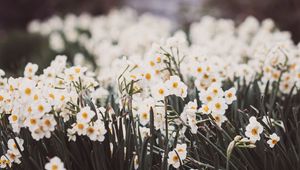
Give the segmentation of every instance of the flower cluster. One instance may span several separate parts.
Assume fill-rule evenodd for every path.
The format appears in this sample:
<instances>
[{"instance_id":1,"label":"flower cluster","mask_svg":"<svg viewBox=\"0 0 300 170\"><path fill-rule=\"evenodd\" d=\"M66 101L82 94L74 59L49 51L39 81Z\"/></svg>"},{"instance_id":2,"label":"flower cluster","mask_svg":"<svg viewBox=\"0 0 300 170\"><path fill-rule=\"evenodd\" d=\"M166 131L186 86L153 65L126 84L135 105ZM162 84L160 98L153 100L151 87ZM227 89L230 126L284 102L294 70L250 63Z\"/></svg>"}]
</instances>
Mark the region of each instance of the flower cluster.
<instances>
[{"instance_id":1,"label":"flower cluster","mask_svg":"<svg viewBox=\"0 0 300 170\"><path fill-rule=\"evenodd\" d=\"M72 125L72 129L68 129L69 140L71 140L75 141L76 139L75 133L78 135L85 135L89 137L91 141L98 141L102 142L104 140L104 136L106 132L103 121L102 121L99 119L95 121L92 121L92 120L95 116L95 112L91 110L89 106L85 106L87 107L81 108L80 112L77 113L76 118L77 122ZM97 112L97 117L101 117L102 116L98 113Z\"/></svg>"},{"instance_id":2,"label":"flower cluster","mask_svg":"<svg viewBox=\"0 0 300 170\"><path fill-rule=\"evenodd\" d=\"M15 137L17 138L9 139L7 143L7 149L8 147L6 154L1 156L0 161L0 168L10 168L12 165L12 163L20 164L21 162L20 158L22 157L21 153L24 149L23 145L24 141L25 140L18 138L20 137Z\"/></svg>"},{"instance_id":3,"label":"flower cluster","mask_svg":"<svg viewBox=\"0 0 300 170\"><path fill-rule=\"evenodd\" d=\"M83 147L84 156L90 156L93 169L102 165L101 160L106 163L121 157L122 166L131 164L136 168L143 168L147 164L141 164L150 160L157 165L167 166L191 168L217 168L210 164L217 159L226 161L219 164L221 169L230 169L230 166L240 169L251 167L243 166L245 159L241 148L265 147L265 151L274 147L274 153L286 136L285 132L290 126L285 124L291 119L288 114L276 114L283 110L290 112L296 110L280 103L288 95L298 93L292 88L300 86L300 52L299 47L292 42L289 33L277 30L271 20L266 20L261 23L251 16L237 26L230 20L205 17L199 22L191 24L189 34L179 30L171 33L170 21L146 14L141 16L127 9L113 11L106 16L91 16L85 13L79 16L69 15L62 19L56 16L44 22L34 21L29 25L29 31L49 37L50 49L62 53L71 44L81 46L74 60L75 66L69 66L66 56L58 55L54 61L38 75L38 65L31 63L26 64L23 77L6 79L4 71L0 70L0 112L3 120L8 119L8 126L19 137L28 132L35 141L44 144L59 134L67 140L59 143L72 146L87 145ZM11 166L11 162L19 163L20 155L14 147L13 141L8 142L7 156L1 157L1 167ZM65 169L64 165L58 157L54 157L45 165L46 169ZM97 68L87 66L81 48L93 56ZM91 169L88 165L65 164L67 168L85 166ZM23 146L23 139L15 138L19 145ZM262 97L263 91L266 94L267 102ZM250 154L259 155L259 150ZM67 161L68 153L62 157ZM232 152L236 146L240 150ZM230 158L231 154L235 154L232 161ZM292 102L297 99L289 97ZM292 127L298 123L291 123ZM288 152L288 148L281 151ZM227 154L222 152L227 149Z\"/></svg>"},{"instance_id":4,"label":"flower cluster","mask_svg":"<svg viewBox=\"0 0 300 170\"><path fill-rule=\"evenodd\" d=\"M261 139L260 135L262 134L264 129L262 125L258 122L256 118L252 116L249 120L249 124L246 126L246 130L245 134L248 139L243 139L246 140L250 139L251 143L255 143L255 142L260 140ZM275 133L274 133L269 136L270 139L267 142L268 145L269 143L270 148L273 148L275 144L277 144L280 139L280 137Z\"/></svg>"}]
</instances>

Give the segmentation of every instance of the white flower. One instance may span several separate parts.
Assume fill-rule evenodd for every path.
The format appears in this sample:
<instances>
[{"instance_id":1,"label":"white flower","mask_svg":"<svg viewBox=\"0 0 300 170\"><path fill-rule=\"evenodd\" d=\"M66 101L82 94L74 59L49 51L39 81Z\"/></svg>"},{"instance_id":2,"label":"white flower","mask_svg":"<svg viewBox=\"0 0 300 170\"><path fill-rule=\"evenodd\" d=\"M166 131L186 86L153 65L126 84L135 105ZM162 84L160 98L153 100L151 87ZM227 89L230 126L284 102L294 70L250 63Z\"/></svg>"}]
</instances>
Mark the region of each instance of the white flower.
<instances>
[{"instance_id":1,"label":"white flower","mask_svg":"<svg viewBox=\"0 0 300 170\"><path fill-rule=\"evenodd\" d=\"M14 152L10 150L8 150L6 154L6 157L11 161L9 162L13 162L19 164L21 163L20 157L21 159L21 154L19 153Z\"/></svg>"},{"instance_id":2,"label":"white flower","mask_svg":"<svg viewBox=\"0 0 300 170\"><path fill-rule=\"evenodd\" d=\"M72 129L67 129L68 142L69 141L76 141L76 134L75 136L76 131L73 127Z\"/></svg>"},{"instance_id":3,"label":"white flower","mask_svg":"<svg viewBox=\"0 0 300 170\"><path fill-rule=\"evenodd\" d=\"M26 117L24 124L25 126L29 128L30 131L33 131L39 127L40 121L41 116L40 115L32 114L33 115L28 115L30 116Z\"/></svg>"},{"instance_id":4,"label":"white flower","mask_svg":"<svg viewBox=\"0 0 300 170\"><path fill-rule=\"evenodd\" d=\"M143 107L141 108L140 108L138 112L139 116L139 120L142 125L146 125L150 120L150 109L146 108L148 107Z\"/></svg>"},{"instance_id":5,"label":"white flower","mask_svg":"<svg viewBox=\"0 0 300 170\"><path fill-rule=\"evenodd\" d=\"M165 127L165 119L164 114L165 110L164 112L164 107L163 107L157 106L159 107L155 107L154 112L154 125L156 130L160 129L164 129Z\"/></svg>"},{"instance_id":6,"label":"white flower","mask_svg":"<svg viewBox=\"0 0 300 170\"><path fill-rule=\"evenodd\" d=\"M73 74L78 76L82 76L87 70L87 68L85 67L78 66L74 66L70 68L69 67L71 74Z\"/></svg>"},{"instance_id":7,"label":"white flower","mask_svg":"<svg viewBox=\"0 0 300 170\"><path fill-rule=\"evenodd\" d=\"M234 88L230 88L229 90L225 91L225 96L226 104L233 104L231 103L237 99L235 93L236 93L236 89Z\"/></svg>"},{"instance_id":8,"label":"white flower","mask_svg":"<svg viewBox=\"0 0 300 170\"><path fill-rule=\"evenodd\" d=\"M102 121L98 119L94 124L95 129L96 127L97 133L97 138L96 140L101 142L104 141L105 137L104 135L108 132L107 131L105 128L104 122L102 122Z\"/></svg>"},{"instance_id":9,"label":"white flower","mask_svg":"<svg viewBox=\"0 0 300 170\"><path fill-rule=\"evenodd\" d=\"M74 124L73 127L79 136L80 135L85 135L86 133L86 128L89 126L85 123L79 123L81 122Z\"/></svg>"},{"instance_id":10,"label":"white flower","mask_svg":"<svg viewBox=\"0 0 300 170\"><path fill-rule=\"evenodd\" d=\"M187 97L187 87L188 89L187 85L182 82L181 82L179 87L180 91L179 95L178 96L182 98L183 98Z\"/></svg>"},{"instance_id":11,"label":"white flower","mask_svg":"<svg viewBox=\"0 0 300 170\"><path fill-rule=\"evenodd\" d=\"M56 33L52 33L49 38L49 44L51 49L57 52L62 52L65 48L65 43L62 37L59 33L55 32Z\"/></svg>"},{"instance_id":12,"label":"white flower","mask_svg":"<svg viewBox=\"0 0 300 170\"><path fill-rule=\"evenodd\" d=\"M3 155L2 155L0 159L0 168L4 168L8 167L6 166L11 167L11 163L12 163L8 158L7 156Z\"/></svg>"},{"instance_id":13,"label":"white flower","mask_svg":"<svg viewBox=\"0 0 300 170\"><path fill-rule=\"evenodd\" d=\"M224 122L228 119L222 114L218 113L213 113L211 114L214 119L215 123L219 126L221 126L223 122Z\"/></svg>"},{"instance_id":14,"label":"white flower","mask_svg":"<svg viewBox=\"0 0 300 170\"><path fill-rule=\"evenodd\" d=\"M174 151L169 152L168 155L168 164L173 166L174 168L178 168L180 166L181 162L180 158L177 154L176 151L172 150Z\"/></svg>"},{"instance_id":15,"label":"white flower","mask_svg":"<svg viewBox=\"0 0 300 170\"><path fill-rule=\"evenodd\" d=\"M16 137L14 141L14 139L9 139L7 143L9 150L10 150L16 154L18 154L16 155L20 154L19 147L22 152L24 149L23 145L24 141L25 140L18 138L20 137ZM15 141L16 139L16 143Z\"/></svg>"},{"instance_id":16,"label":"white flower","mask_svg":"<svg viewBox=\"0 0 300 170\"><path fill-rule=\"evenodd\" d=\"M203 114L210 114L211 112L211 110L207 104L202 104L201 108L199 110L200 113Z\"/></svg>"},{"instance_id":17,"label":"white flower","mask_svg":"<svg viewBox=\"0 0 300 170\"><path fill-rule=\"evenodd\" d=\"M186 159L187 153L187 145L185 144L177 144L176 148L175 149L177 152L181 160L182 160Z\"/></svg>"},{"instance_id":18,"label":"white flower","mask_svg":"<svg viewBox=\"0 0 300 170\"><path fill-rule=\"evenodd\" d=\"M197 104L196 99L195 101L191 101L187 104L185 105L184 110L186 113L187 111L187 114L191 116L192 115L194 115L197 111Z\"/></svg>"},{"instance_id":19,"label":"white flower","mask_svg":"<svg viewBox=\"0 0 300 170\"><path fill-rule=\"evenodd\" d=\"M51 158L49 162L45 164L45 169L48 170L66 170L62 161L56 156L52 158Z\"/></svg>"},{"instance_id":20,"label":"white flower","mask_svg":"<svg viewBox=\"0 0 300 170\"><path fill-rule=\"evenodd\" d=\"M29 98L32 96L35 89L36 83L32 80L25 78L20 82L20 84L19 89L22 95L22 97Z\"/></svg>"},{"instance_id":21,"label":"white flower","mask_svg":"<svg viewBox=\"0 0 300 170\"><path fill-rule=\"evenodd\" d=\"M180 94L180 85L181 81L179 77L177 76L171 76L169 80L166 81L166 84L169 90L170 94L172 94L176 95Z\"/></svg>"},{"instance_id":22,"label":"white flower","mask_svg":"<svg viewBox=\"0 0 300 170\"><path fill-rule=\"evenodd\" d=\"M86 106L87 107L82 108L79 113L77 113L76 117L78 122L85 123L87 123L91 121L91 119L95 116L95 112L90 109L90 107Z\"/></svg>"},{"instance_id":23,"label":"white flower","mask_svg":"<svg viewBox=\"0 0 300 170\"><path fill-rule=\"evenodd\" d=\"M19 115L17 114L12 114L9 116L9 120L10 124L18 124L19 122Z\"/></svg>"},{"instance_id":24,"label":"white flower","mask_svg":"<svg viewBox=\"0 0 300 170\"><path fill-rule=\"evenodd\" d=\"M177 76L171 76L170 79L165 82L166 86L169 90L169 94L172 95L174 95L184 98L187 96L187 86L182 82L181 81L179 77Z\"/></svg>"},{"instance_id":25,"label":"white flower","mask_svg":"<svg viewBox=\"0 0 300 170\"><path fill-rule=\"evenodd\" d=\"M154 71L150 68L148 68L146 67L144 72L142 74L143 79L146 85L147 84L152 84L156 83L158 79L157 78L156 74L155 76L155 71ZM133 77L132 78L134 79L134 76L132 75Z\"/></svg>"},{"instance_id":26,"label":"white flower","mask_svg":"<svg viewBox=\"0 0 300 170\"><path fill-rule=\"evenodd\" d=\"M208 89L208 91L207 89L208 93L212 94L214 96L219 97L223 97L224 93L223 89L222 89L220 84L218 83L215 83L211 84L211 85Z\"/></svg>"},{"instance_id":27,"label":"white flower","mask_svg":"<svg viewBox=\"0 0 300 170\"><path fill-rule=\"evenodd\" d=\"M26 66L24 72L24 76L27 77L33 77L37 71L38 69L38 65L37 64L33 64L29 62Z\"/></svg>"},{"instance_id":28,"label":"white flower","mask_svg":"<svg viewBox=\"0 0 300 170\"><path fill-rule=\"evenodd\" d=\"M249 118L249 123L246 127L246 130L245 134L251 141L256 142L258 140L260 140L260 135L263 131L263 126L258 122L257 121L255 117L253 116Z\"/></svg>"},{"instance_id":29,"label":"white flower","mask_svg":"<svg viewBox=\"0 0 300 170\"><path fill-rule=\"evenodd\" d=\"M0 70L0 78L4 76L5 76L5 72L1 69Z\"/></svg>"},{"instance_id":30,"label":"white flower","mask_svg":"<svg viewBox=\"0 0 300 170\"><path fill-rule=\"evenodd\" d=\"M194 65L193 70L194 75L195 73L195 77L202 76L202 75L204 72L206 68L205 67L204 63L202 63Z\"/></svg>"},{"instance_id":31,"label":"white flower","mask_svg":"<svg viewBox=\"0 0 300 170\"><path fill-rule=\"evenodd\" d=\"M164 98L165 97L169 95L169 91L167 87L166 87L164 83L160 83L156 85L154 85L151 89L151 93L153 97L157 100L163 100Z\"/></svg>"},{"instance_id":32,"label":"white flower","mask_svg":"<svg viewBox=\"0 0 300 170\"><path fill-rule=\"evenodd\" d=\"M188 125L189 125L191 129L191 133L196 134L197 134L198 128L197 124L196 115L192 117L190 116L188 116Z\"/></svg>"},{"instance_id":33,"label":"white flower","mask_svg":"<svg viewBox=\"0 0 300 170\"><path fill-rule=\"evenodd\" d=\"M42 100L39 100L39 101L32 104L31 106L33 113L34 114L39 115L41 117L46 113L50 112L51 110L51 106L46 102Z\"/></svg>"},{"instance_id":34,"label":"white flower","mask_svg":"<svg viewBox=\"0 0 300 170\"><path fill-rule=\"evenodd\" d=\"M209 103L209 107L212 111L212 113L220 114L224 114L226 110L228 107L224 98L219 98L215 99L211 102Z\"/></svg>"},{"instance_id":35,"label":"white flower","mask_svg":"<svg viewBox=\"0 0 300 170\"><path fill-rule=\"evenodd\" d=\"M96 128L92 126L88 126L86 129L86 135L93 141L95 141L97 138L97 129Z\"/></svg>"},{"instance_id":36,"label":"white flower","mask_svg":"<svg viewBox=\"0 0 300 170\"><path fill-rule=\"evenodd\" d=\"M55 127L57 123L55 120L53 115L52 115L46 114L48 115L44 115L41 121L43 128L43 130L48 131L54 131Z\"/></svg>"},{"instance_id":37,"label":"white flower","mask_svg":"<svg viewBox=\"0 0 300 170\"><path fill-rule=\"evenodd\" d=\"M270 135L270 139L266 142L269 144L270 148L273 148L274 146L275 145L279 142L280 138L276 133L274 133Z\"/></svg>"},{"instance_id":38,"label":"white flower","mask_svg":"<svg viewBox=\"0 0 300 170\"><path fill-rule=\"evenodd\" d=\"M209 91L204 91L203 89L203 91L199 93L199 95L201 102L203 102L205 104L212 102L215 98L215 96L211 93L207 92Z\"/></svg>"}]
</instances>

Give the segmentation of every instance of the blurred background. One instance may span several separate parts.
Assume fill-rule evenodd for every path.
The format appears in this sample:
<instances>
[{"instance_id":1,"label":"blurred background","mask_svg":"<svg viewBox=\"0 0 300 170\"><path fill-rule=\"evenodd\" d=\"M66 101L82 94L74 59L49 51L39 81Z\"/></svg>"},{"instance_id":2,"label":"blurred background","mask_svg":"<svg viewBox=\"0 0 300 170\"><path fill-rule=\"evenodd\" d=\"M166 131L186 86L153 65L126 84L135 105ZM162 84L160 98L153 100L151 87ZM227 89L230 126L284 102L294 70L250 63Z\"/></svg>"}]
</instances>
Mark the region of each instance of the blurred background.
<instances>
[{"instance_id":1,"label":"blurred background","mask_svg":"<svg viewBox=\"0 0 300 170\"><path fill-rule=\"evenodd\" d=\"M63 16L69 13L79 14L86 12L93 15L106 14L113 8L130 7L134 9L139 13L149 12L169 18L174 21L178 25L184 29L193 21L198 21L203 15L209 15L221 18L230 18L239 23L245 18L250 15L254 16L260 20L267 18L272 18L281 30L287 30L291 32L294 42L298 43L300 36L300 0L63 0L0 0L0 67L12 75L20 74L19 70L22 70L27 62L33 62L39 64L41 68L46 66L52 58L46 57L52 55L46 50L48 47L48 42L44 37L37 35L27 33L26 29L29 22L35 19L45 20L53 15Z\"/></svg>"}]
</instances>

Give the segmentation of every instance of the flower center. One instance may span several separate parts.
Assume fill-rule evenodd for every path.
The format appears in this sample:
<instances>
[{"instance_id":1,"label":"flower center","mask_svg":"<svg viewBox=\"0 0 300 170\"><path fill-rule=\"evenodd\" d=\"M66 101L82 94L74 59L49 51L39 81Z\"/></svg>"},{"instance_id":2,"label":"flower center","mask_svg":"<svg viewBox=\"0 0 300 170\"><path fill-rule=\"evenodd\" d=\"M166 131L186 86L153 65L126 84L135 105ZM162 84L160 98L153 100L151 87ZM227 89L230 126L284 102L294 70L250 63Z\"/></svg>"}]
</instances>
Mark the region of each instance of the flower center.
<instances>
[{"instance_id":1,"label":"flower center","mask_svg":"<svg viewBox=\"0 0 300 170\"><path fill-rule=\"evenodd\" d=\"M47 119L47 120L44 121L45 125L49 127L51 126L51 121Z\"/></svg>"},{"instance_id":2,"label":"flower center","mask_svg":"<svg viewBox=\"0 0 300 170\"><path fill-rule=\"evenodd\" d=\"M86 119L88 118L88 114L85 112L83 112L82 115L83 118Z\"/></svg>"},{"instance_id":3,"label":"flower center","mask_svg":"<svg viewBox=\"0 0 300 170\"><path fill-rule=\"evenodd\" d=\"M95 129L94 131L94 128L91 127L87 129L88 133L90 134L94 133Z\"/></svg>"},{"instance_id":4,"label":"flower center","mask_svg":"<svg viewBox=\"0 0 300 170\"><path fill-rule=\"evenodd\" d=\"M163 95L164 94L164 90L163 89L159 89L159 94Z\"/></svg>"},{"instance_id":5,"label":"flower center","mask_svg":"<svg viewBox=\"0 0 300 170\"><path fill-rule=\"evenodd\" d=\"M207 112L209 111L209 109L207 105L206 104L203 108L204 111Z\"/></svg>"},{"instance_id":6,"label":"flower center","mask_svg":"<svg viewBox=\"0 0 300 170\"><path fill-rule=\"evenodd\" d=\"M220 117L219 116L215 116L214 118L216 122L220 122Z\"/></svg>"},{"instance_id":7,"label":"flower center","mask_svg":"<svg viewBox=\"0 0 300 170\"><path fill-rule=\"evenodd\" d=\"M36 119L30 119L30 124L35 125L37 123Z\"/></svg>"},{"instance_id":8,"label":"flower center","mask_svg":"<svg viewBox=\"0 0 300 170\"><path fill-rule=\"evenodd\" d=\"M150 61L150 66L153 66L151 67L155 66L155 63L153 61Z\"/></svg>"},{"instance_id":9,"label":"flower center","mask_svg":"<svg viewBox=\"0 0 300 170\"><path fill-rule=\"evenodd\" d=\"M177 88L178 87L178 83L176 82L175 81L172 85L173 88Z\"/></svg>"},{"instance_id":10,"label":"flower center","mask_svg":"<svg viewBox=\"0 0 300 170\"><path fill-rule=\"evenodd\" d=\"M148 80L152 79L151 78L151 74L147 73L146 72L145 78Z\"/></svg>"},{"instance_id":11,"label":"flower center","mask_svg":"<svg viewBox=\"0 0 300 170\"><path fill-rule=\"evenodd\" d=\"M16 115L12 115L12 119L13 121L17 121L18 117Z\"/></svg>"},{"instance_id":12,"label":"flower center","mask_svg":"<svg viewBox=\"0 0 300 170\"><path fill-rule=\"evenodd\" d=\"M256 136L258 133L257 129L255 128L251 130L252 135Z\"/></svg>"},{"instance_id":13,"label":"flower center","mask_svg":"<svg viewBox=\"0 0 300 170\"><path fill-rule=\"evenodd\" d=\"M30 95L31 93L31 89L30 88L26 88L25 91L25 92L26 95Z\"/></svg>"},{"instance_id":14,"label":"flower center","mask_svg":"<svg viewBox=\"0 0 300 170\"><path fill-rule=\"evenodd\" d=\"M221 109L221 104L220 103L216 103L215 106L217 109Z\"/></svg>"},{"instance_id":15,"label":"flower center","mask_svg":"<svg viewBox=\"0 0 300 170\"><path fill-rule=\"evenodd\" d=\"M30 107L29 106L27 110L29 114L30 113L32 112L32 108Z\"/></svg>"},{"instance_id":16,"label":"flower center","mask_svg":"<svg viewBox=\"0 0 300 170\"><path fill-rule=\"evenodd\" d=\"M217 88L216 90L215 88L213 91L214 94L217 94L218 92Z\"/></svg>"},{"instance_id":17,"label":"flower center","mask_svg":"<svg viewBox=\"0 0 300 170\"><path fill-rule=\"evenodd\" d=\"M51 169L54 170L58 170L58 166L56 165L52 165Z\"/></svg>"},{"instance_id":18,"label":"flower center","mask_svg":"<svg viewBox=\"0 0 300 170\"><path fill-rule=\"evenodd\" d=\"M179 159L177 155L174 155L172 159L174 162L177 162Z\"/></svg>"},{"instance_id":19,"label":"flower center","mask_svg":"<svg viewBox=\"0 0 300 170\"><path fill-rule=\"evenodd\" d=\"M200 67L198 67L197 70L198 73L201 73L203 69Z\"/></svg>"},{"instance_id":20,"label":"flower center","mask_svg":"<svg viewBox=\"0 0 300 170\"><path fill-rule=\"evenodd\" d=\"M50 93L49 96L51 99L55 99L55 98L54 94Z\"/></svg>"},{"instance_id":21,"label":"flower center","mask_svg":"<svg viewBox=\"0 0 300 170\"><path fill-rule=\"evenodd\" d=\"M206 97L207 101L211 101L212 99L212 97L210 96L208 96Z\"/></svg>"},{"instance_id":22,"label":"flower center","mask_svg":"<svg viewBox=\"0 0 300 170\"><path fill-rule=\"evenodd\" d=\"M145 120L146 119L148 118L148 114L147 113L143 113L142 116Z\"/></svg>"},{"instance_id":23,"label":"flower center","mask_svg":"<svg viewBox=\"0 0 300 170\"><path fill-rule=\"evenodd\" d=\"M39 112L43 112L44 110L44 106L43 105L39 105L38 108L38 109Z\"/></svg>"},{"instance_id":24,"label":"flower center","mask_svg":"<svg viewBox=\"0 0 300 170\"><path fill-rule=\"evenodd\" d=\"M39 97L37 96L39 95L34 95L34 100L37 101Z\"/></svg>"},{"instance_id":25,"label":"flower center","mask_svg":"<svg viewBox=\"0 0 300 170\"><path fill-rule=\"evenodd\" d=\"M82 129L80 130L84 129L84 125L83 124L79 124L77 125L78 129Z\"/></svg>"},{"instance_id":26,"label":"flower center","mask_svg":"<svg viewBox=\"0 0 300 170\"><path fill-rule=\"evenodd\" d=\"M78 73L80 73L81 69L79 68L75 68L75 72Z\"/></svg>"}]
</instances>

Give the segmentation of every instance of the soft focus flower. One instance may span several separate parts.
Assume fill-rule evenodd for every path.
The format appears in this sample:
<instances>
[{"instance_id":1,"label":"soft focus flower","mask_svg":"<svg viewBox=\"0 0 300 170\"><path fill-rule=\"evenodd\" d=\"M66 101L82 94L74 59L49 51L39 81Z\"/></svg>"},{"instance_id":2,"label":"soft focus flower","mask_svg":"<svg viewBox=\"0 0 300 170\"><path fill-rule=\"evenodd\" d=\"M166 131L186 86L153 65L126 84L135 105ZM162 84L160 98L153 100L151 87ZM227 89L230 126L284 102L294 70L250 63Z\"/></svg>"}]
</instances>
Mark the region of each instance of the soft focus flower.
<instances>
[{"instance_id":1,"label":"soft focus flower","mask_svg":"<svg viewBox=\"0 0 300 170\"><path fill-rule=\"evenodd\" d=\"M266 142L269 144L270 148L272 148L279 142L280 138L276 133L274 133L270 135L270 139Z\"/></svg>"},{"instance_id":2,"label":"soft focus flower","mask_svg":"<svg viewBox=\"0 0 300 170\"><path fill-rule=\"evenodd\" d=\"M256 118L252 116L249 120L249 124L246 126L246 130L245 135L250 138L250 140L254 142L258 140L260 140L260 135L263 131L263 126L258 122L257 122Z\"/></svg>"},{"instance_id":3,"label":"soft focus flower","mask_svg":"<svg viewBox=\"0 0 300 170\"><path fill-rule=\"evenodd\" d=\"M85 123L86 123L90 122L93 117L95 116L95 112L90 109L91 108L87 106L83 108L82 108L79 113L78 112L76 117L78 122Z\"/></svg>"},{"instance_id":4,"label":"soft focus flower","mask_svg":"<svg viewBox=\"0 0 300 170\"><path fill-rule=\"evenodd\" d=\"M65 170L65 168L63 162L56 156L52 158L51 158L48 163L45 164L45 169L48 170Z\"/></svg>"}]
</instances>

